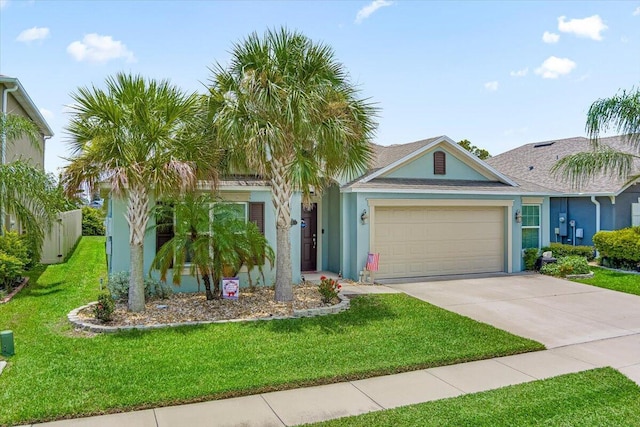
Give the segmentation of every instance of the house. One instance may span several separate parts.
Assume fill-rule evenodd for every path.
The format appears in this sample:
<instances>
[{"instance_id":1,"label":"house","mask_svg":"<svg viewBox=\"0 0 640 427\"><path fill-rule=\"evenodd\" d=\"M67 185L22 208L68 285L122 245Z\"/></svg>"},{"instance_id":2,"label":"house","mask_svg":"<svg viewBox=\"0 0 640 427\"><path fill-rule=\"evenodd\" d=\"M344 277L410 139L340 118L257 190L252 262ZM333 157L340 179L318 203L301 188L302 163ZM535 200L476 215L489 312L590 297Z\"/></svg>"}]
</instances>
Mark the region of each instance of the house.
<instances>
[{"instance_id":1,"label":"house","mask_svg":"<svg viewBox=\"0 0 640 427\"><path fill-rule=\"evenodd\" d=\"M550 197L549 211L550 225L546 237L551 242L580 245L592 245L592 236L600 230L613 230L640 224L640 185L635 182L629 183L615 175L599 174L576 189L568 181L551 173L551 169L558 160L570 154L592 150L589 138L577 137L527 144L488 159L487 163L496 169L520 182L533 182L559 193ZM601 138L600 143L619 151L632 152L630 147L621 136ZM640 169L640 165L636 165L636 174Z\"/></svg>"},{"instance_id":2,"label":"house","mask_svg":"<svg viewBox=\"0 0 640 427\"><path fill-rule=\"evenodd\" d=\"M348 182L337 180L322 193L314 196L311 210L303 209L299 195L292 200L292 216L295 220L290 232L294 281L300 281L304 271L324 271L341 272L345 278L358 279L370 252L380 253L379 271L375 278L383 280L472 273L517 272L523 269L522 256L523 240L528 244L545 245L549 243L549 226L550 196L556 192L530 181L520 181L503 173L469 153L448 137L440 136L407 144L387 146L373 145L375 159L370 169L361 176ZM221 198L238 204L246 219L258 223L274 250L276 246L275 211L271 202L271 190L267 183L258 179L243 177L222 182L219 187ZM126 200L110 199L108 206L107 235L107 255L110 273L129 270L128 227L124 216ZM152 218L145 240L145 270L149 271L156 250L166 238L154 226L156 218ZM181 291L197 290L195 281L184 278ZM273 284L274 273L272 269L266 276L266 285ZM256 272L241 272L241 280L246 284L248 275Z\"/></svg>"}]
</instances>

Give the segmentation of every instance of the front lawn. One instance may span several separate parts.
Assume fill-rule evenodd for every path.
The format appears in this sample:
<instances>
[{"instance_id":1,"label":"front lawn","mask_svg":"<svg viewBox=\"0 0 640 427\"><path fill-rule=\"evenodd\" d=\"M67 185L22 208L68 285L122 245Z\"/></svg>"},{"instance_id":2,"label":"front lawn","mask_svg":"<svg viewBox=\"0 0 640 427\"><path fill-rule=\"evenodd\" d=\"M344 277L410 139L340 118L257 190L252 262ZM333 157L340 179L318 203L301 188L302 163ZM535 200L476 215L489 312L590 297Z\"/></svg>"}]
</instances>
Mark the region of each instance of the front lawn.
<instances>
[{"instance_id":1,"label":"front lawn","mask_svg":"<svg viewBox=\"0 0 640 427\"><path fill-rule=\"evenodd\" d=\"M88 337L72 330L65 316L72 309L95 299L100 279L106 276L104 264L104 238L84 237L67 263L50 266L44 271L34 273L31 283L9 303L0 307L0 328L14 330L16 350L0 379L0 424L10 424L166 405L353 379L543 349L542 345L444 310L404 295L365 296L353 300L351 310L342 314L320 318L222 324Z\"/></svg>"},{"instance_id":2,"label":"front lawn","mask_svg":"<svg viewBox=\"0 0 640 427\"><path fill-rule=\"evenodd\" d=\"M545 380L511 386L490 391L408 406L315 424L316 427L398 426L550 426L640 426L640 388L632 381L610 367L577 373L565 375Z\"/></svg>"},{"instance_id":3,"label":"front lawn","mask_svg":"<svg viewBox=\"0 0 640 427\"><path fill-rule=\"evenodd\" d=\"M589 279L572 279L573 281L599 287L637 295L640 295L640 275L631 273L623 273L597 267L591 267L591 269L594 273L594 277Z\"/></svg>"}]
</instances>

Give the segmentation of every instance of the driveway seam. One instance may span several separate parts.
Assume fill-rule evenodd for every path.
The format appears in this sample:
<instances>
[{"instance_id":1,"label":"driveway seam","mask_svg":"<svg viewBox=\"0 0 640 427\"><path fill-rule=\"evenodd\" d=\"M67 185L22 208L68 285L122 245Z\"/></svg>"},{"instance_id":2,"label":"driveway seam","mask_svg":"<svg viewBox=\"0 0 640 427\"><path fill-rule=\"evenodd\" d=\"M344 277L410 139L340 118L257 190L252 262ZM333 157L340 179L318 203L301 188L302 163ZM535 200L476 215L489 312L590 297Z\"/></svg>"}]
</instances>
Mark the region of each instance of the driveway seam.
<instances>
[{"instance_id":1,"label":"driveway seam","mask_svg":"<svg viewBox=\"0 0 640 427\"><path fill-rule=\"evenodd\" d=\"M159 427L159 423L157 418L156 409L157 408L153 408L153 412L155 423L156 423L156 427Z\"/></svg>"}]
</instances>

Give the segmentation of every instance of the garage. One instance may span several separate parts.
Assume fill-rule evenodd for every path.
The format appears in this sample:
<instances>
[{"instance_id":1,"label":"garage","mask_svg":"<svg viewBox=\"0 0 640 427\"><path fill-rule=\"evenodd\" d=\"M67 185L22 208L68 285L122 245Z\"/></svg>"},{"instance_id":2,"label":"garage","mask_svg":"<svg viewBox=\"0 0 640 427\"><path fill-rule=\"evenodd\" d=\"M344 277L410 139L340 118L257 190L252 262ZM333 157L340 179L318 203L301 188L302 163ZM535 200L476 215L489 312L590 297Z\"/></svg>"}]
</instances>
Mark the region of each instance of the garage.
<instances>
[{"instance_id":1,"label":"garage","mask_svg":"<svg viewBox=\"0 0 640 427\"><path fill-rule=\"evenodd\" d=\"M380 254L380 264L376 278L402 278L459 274L505 272L505 206L376 206L372 217L371 240L372 251Z\"/></svg>"}]
</instances>

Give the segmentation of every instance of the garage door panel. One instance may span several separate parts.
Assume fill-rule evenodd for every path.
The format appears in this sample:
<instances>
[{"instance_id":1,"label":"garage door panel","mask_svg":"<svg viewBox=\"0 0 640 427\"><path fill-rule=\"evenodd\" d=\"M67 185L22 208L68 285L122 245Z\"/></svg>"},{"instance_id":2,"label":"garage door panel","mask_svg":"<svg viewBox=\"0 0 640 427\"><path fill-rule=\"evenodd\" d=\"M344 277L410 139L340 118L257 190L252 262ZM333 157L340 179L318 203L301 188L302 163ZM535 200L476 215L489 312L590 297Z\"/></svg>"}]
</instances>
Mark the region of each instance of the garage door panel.
<instances>
[{"instance_id":1,"label":"garage door panel","mask_svg":"<svg viewBox=\"0 0 640 427\"><path fill-rule=\"evenodd\" d=\"M376 207L373 228L375 246L373 250L380 253L380 268L377 277L384 278L425 276L504 271L504 208L496 207Z\"/></svg>"}]
</instances>

